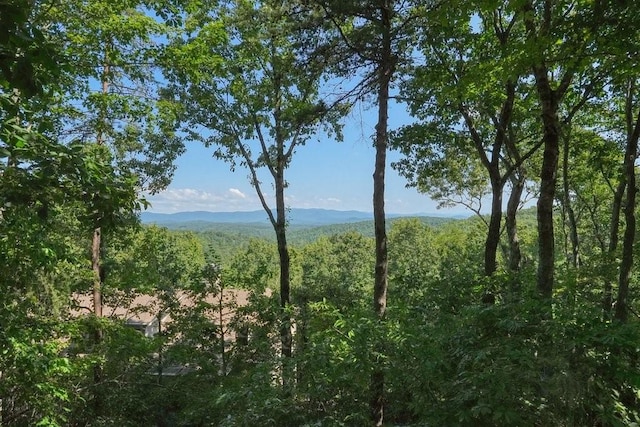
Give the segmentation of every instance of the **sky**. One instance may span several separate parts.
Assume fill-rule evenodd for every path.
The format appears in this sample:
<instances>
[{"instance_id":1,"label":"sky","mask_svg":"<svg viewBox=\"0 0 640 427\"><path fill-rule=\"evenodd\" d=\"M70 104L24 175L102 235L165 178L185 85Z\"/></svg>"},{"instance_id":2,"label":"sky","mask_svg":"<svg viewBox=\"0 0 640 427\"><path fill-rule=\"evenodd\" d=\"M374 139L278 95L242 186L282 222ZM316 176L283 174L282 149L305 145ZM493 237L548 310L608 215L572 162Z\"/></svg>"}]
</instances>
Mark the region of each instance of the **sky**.
<instances>
[{"instance_id":1,"label":"sky","mask_svg":"<svg viewBox=\"0 0 640 427\"><path fill-rule=\"evenodd\" d=\"M310 139L307 144L298 148L289 167L285 173L289 186L285 191L287 207L292 208L316 208L372 212L373 175L375 152L372 141L375 131L376 111L359 106L344 120L344 141L338 142L323 135ZM213 148L207 148L197 142L187 143L187 151L177 160L177 168L172 183L165 191L146 198L151 204L148 212L169 213L191 211L231 212L261 210L261 205L255 190L250 183L248 170L239 165L234 172L230 171L229 164L212 157ZM410 214L469 215L461 208L437 209L437 203L413 188L406 188L406 180L390 167L391 162L400 158L400 153L390 151L387 156L385 195L385 209L387 213ZM410 120L403 106L394 104L390 111L390 130ZM273 195L272 185L265 180L262 190L269 196Z\"/></svg>"}]
</instances>

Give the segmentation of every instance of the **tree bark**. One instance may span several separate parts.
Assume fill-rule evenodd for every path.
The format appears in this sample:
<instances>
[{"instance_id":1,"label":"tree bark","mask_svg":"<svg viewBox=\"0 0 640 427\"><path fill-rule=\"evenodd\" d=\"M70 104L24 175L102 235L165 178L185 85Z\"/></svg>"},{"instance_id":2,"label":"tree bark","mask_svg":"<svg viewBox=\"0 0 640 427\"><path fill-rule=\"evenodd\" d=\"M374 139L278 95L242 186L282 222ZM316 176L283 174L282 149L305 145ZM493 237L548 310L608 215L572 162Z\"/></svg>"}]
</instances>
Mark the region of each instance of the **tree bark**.
<instances>
[{"instance_id":1,"label":"tree bark","mask_svg":"<svg viewBox=\"0 0 640 427\"><path fill-rule=\"evenodd\" d=\"M554 262L555 256L553 212L559 155L560 122L558 115L558 105L570 84L573 77L573 71L569 70L564 73L557 89L552 89L549 77L549 71L543 59L531 64L541 109L541 117L543 125L543 161L540 174L540 192L537 204L538 254L537 288L540 296L550 304L554 286ZM538 43L538 30L534 19L536 14L531 0L524 4L524 20L529 39ZM551 29L551 11L553 3L549 0L545 0L544 11L540 25L540 34L545 37Z\"/></svg>"},{"instance_id":2,"label":"tree bark","mask_svg":"<svg viewBox=\"0 0 640 427\"><path fill-rule=\"evenodd\" d=\"M279 176L276 182L276 225L275 229L279 256L280 268L280 302L282 314L281 335L282 353L285 358L290 358L292 355L292 339L291 322L290 318L286 313L287 307L290 303L290 256L288 248L286 233L286 210L284 196L284 180L283 176Z\"/></svg>"},{"instance_id":3,"label":"tree bark","mask_svg":"<svg viewBox=\"0 0 640 427\"><path fill-rule=\"evenodd\" d=\"M102 240L102 229L97 223L93 231L92 242L92 268L94 276L94 280L92 289L94 314L97 318L94 340L96 346L102 342L103 338L103 334L99 320L103 315L102 306L102 295L103 275L101 270ZM103 369L99 361L93 366L94 386L94 409L96 418L101 415L103 403L102 391L100 385L103 379ZM102 94L105 95L109 93L110 74L109 51L107 46L105 53L101 83ZM104 144L104 131L107 125L107 118L104 109L98 112L100 118L97 131L96 142L99 146Z\"/></svg>"},{"instance_id":4,"label":"tree bark","mask_svg":"<svg viewBox=\"0 0 640 427\"><path fill-rule=\"evenodd\" d=\"M540 174L540 193L537 205L537 223L539 246L539 261L537 279L537 287L540 294L544 299L551 299L554 285L554 260L555 256L553 212L559 155L559 136L558 103L554 92L550 86L546 68L540 67L535 67L536 81L542 112L544 149L542 166Z\"/></svg>"},{"instance_id":5,"label":"tree bark","mask_svg":"<svg viewBox=\"0 0 640 427\"><path fill-rule=\"evenodd\" d=\"M635 210L636 190L635 161L637 157L638 145L638 140L640 136L640 112L634 122L632 109L633 103L633 98L635 94L635 82L631 81L628 86L626 110L627 126L627 141L625 153L624 166L625 175L627 186L626 199L626 203L624 211L626 224L623 241L622 253L622 257L620 265L619 284L615 310L615 319L621 322L626 322L628 315L628 302L629 286L633 265L633 246L635 239L636 225Z\"/></svg>"},{"instance_id":6,"label":"tree bark","mask_svg":"<svg viewBox=\"0 0 640 427\"><path fill-rule=\"evenodd\" d=\"M563 144L562 175L562 183L563 187L562 202L563 208L566 214L567 225L569 226L569 238L571 246L571 250L568 256L569 263L575 268L578 268L580 264L579 249L579 238L577 228L577 223L572 205L570 194L569 163L569 147L570 139L569 135L565 132Z\"/></svg>"},{"instance_id":7,"label":"tree bark","mask_svg":"<svg viewBox=\"0 0 640 427\"><path fill-rule=\"evenodd\" d=\"M93 293L94 314L98 317L102 317L102 275L100 270L101 246L102 242L101 229L98 224L94 229L92 240L92 269L94 274ZM105 62L103 66L103 71L101 79L101 89L103 96L109 93L109 82L110 66L108 60L108 49L105 49ZM104 145L104 128L106 128L106 113L103 111L99 111L99 128L97 129L96 144L100 145Z\"/></svg>"},{"instance_id":8,"label":"tree bark","mask_svg":"<svg viewBox=\"0 0 640 427\"><path fill-rule=\"evenodd\" d=\"M486 276L490 276L497 270L497 251L500 240L502 216L502 198L503 186L500 178L491 180L492 198L490 220L485 245L484 270Z\"/></svg>"},{"instance_id":9,"label":"tree bark","mask_svg":"<svg viewBox=\"0 0 640 427\"><path fill-rule=\"evenodd\" d=\"M102 301L101 258L101 227L96 227L93 232L92 241L92 250L91 254L92 258L93 284L93 310L96 317L102 317Z\"/></svg>"},{"instance_id":10,"label":"tree bark","mask_svg":"<svg viewBox=\"0 0 640 427\"><path fill-rule=\"evenodd\" d=\"M510 127L515 99L515 84L510 80L505 83L505 93L506 97L503 103L499 117L495 122L496 133L492 153L491 162L485 161L490 177L492 193L491 215L485 248L485 275L490 276L496 271L497 267L496 256L501 234L502 210L502 202L504 186L510 176L514 174L516 170L512 170L503 176L500 173L500 158L503 147L512 147L516 152L514 141L509 141L510 136L507 131ZM498 33L498 38L504 46L506 42L507 33Z\"/></svg>"},{"instance_id":11,"label":"tree bark","mask_svg":"<svg viewBox=\"0 0 640 427\"><path fill-rule=\"evenodd\" d=\"M517 230L517 214L525 184L524 177L518 175L517 177L513 175L512 183L513 187L507 204L507 208L505 218L505 222L508 239L509 251L509 258L508 267L511 272L517 272L520 270L522 257Z\"/></svg>"},{"instance_id":12,"label":"tree bark","mask_svg":"<svg viewBox=\"0 0 640 427\"><path fill-rule=\"evenodd\" d=\"M375 148L376 152L375 167L373 178L373 202L376 254L375 279L373 297L373 304L374 312L379 320L383 321L386 312L388 279L388 256L385 217L385 179L386 157L388 142L388 112L389 90L390 83L394 69L394 59L392 53L391 29L392 21L392 0L382 0L380 5L382 42L381 51L381 57L378 67L378 119L376 127ZM373 425L382 427L384 418L384 372L376 359L370 383L371 393L370 409ZM384 345L378 337L374 345L374 354L384 354Z\"/></svg>"},{"instance_id":13,"label":"tree bark","mask_svg":"<svg viewBox=\"0 0 640 427\"><path fill-rule=\"evenodd\" d=\"M92 238L92 249L91 253L92 259L92 269L94 277L93 288L93 307L96 320L93 340L96 346L102 342L103 336L102 330L99 321L103 314L102 309L102 290L101 267L101 227L95 227ZM103 375L102 365L97 361L93 367L93 404L94 412L96 417L102 413L103 401L101 386Z\"/></svg>"},{"instance_id":14,"label":"tree bark","mask_svg":"<svg viewBox=\"0 0 640 427\"><path fill-rule=\"evenodd\" d=\"M286 218L285 191L286 186L285 173L288 158L285 154L285 144L286 138L283 133L282 122L282 72L279 68L274 74L274 98L276 102L274 110L274 117L276 149L277 153L276 158L274 178L276 206L276 216L274 226L277 243L280 267L280 290L281 322L280 329L282 356L282 376L284 391L288 394L291 390L293 375L289 361L292 356L292 331L291 320L288 310L290 302L290 256L288 248L286 232L287 223ZM291 153L296 142L291 141Z\"/></svg>"},{"instance_id":15,"label":"tree bark","mask_svg":"<svg viewBox=\"0 0 640 427\"><path fill-rule=\"evenodd\" d=\"M515 98L515 84L508 80L505 86L505 92L506 98L502 105L499 117L493 119L496 132L491 151L491 158L488 157L482 137L476 128L474 120L464 104L460 104L459 110L463 117L468 129L476 151L490 178L492 195L491 212L485 244L484 259L484 271L486 276L490 276L497 270L497 251L500 241L502 214L502 201L504 185L506 181L514 171L509 169L503 177L500 171L500 164L503 147L511 147L513 151L517 151L514 144L510 142L507 130L510 126Z\"/></svg>"},{"instance_id":16,"label":"tree bark","mask_svg":"<svg viewBox=\"0 0 640 427\"><path fill-rule=\"evenodd\" d=\"M262 136L259 123L255 122L256 130L262 146L262 153L267 159L266 163L274 181L276 205L276 214L274 215L267 202L259 181L255 164L252 159L251 154L245 147L239 137L237 141L237 147L245 161L250 172L250 178L253 186L275 232L279 257L280 277L279 281L280 289L280 327L281 349L283 358L282 371L282 381L286 392L290 391L291 376L289 370L289 362L285 360L292 357L292 333L291 320L286 308L290 303L290 257L286 234L286 215L285 194L286 182L284 174L285 168L295 145L294 141L285 155L285 138L282 131L281 122L281 104L277 102L274 111L276 153L274 158L270 158L267 146ZM274 82L274 98L279 99L281 95L279 74Z\"/></svg>"},{"instance_id":17,"label":"tree bark","mask_svg":"<svg viewBox=\"0 0 640 427\"><path fill-rule=\"evenodd\" d=\"M611 221L609 231L609 242L605 269L606 273L603 290L603 298L602 302L603 314L603 320L611 320L613 298L613 294L612 283L613 279L609 269L613 266L615 258L615 254L618 247L620 223L620 216L622 209L622 201L625 193L626 185L625 173L623 172L621 179L615 191L612 206Z\"/></svg>"}]
</instances>

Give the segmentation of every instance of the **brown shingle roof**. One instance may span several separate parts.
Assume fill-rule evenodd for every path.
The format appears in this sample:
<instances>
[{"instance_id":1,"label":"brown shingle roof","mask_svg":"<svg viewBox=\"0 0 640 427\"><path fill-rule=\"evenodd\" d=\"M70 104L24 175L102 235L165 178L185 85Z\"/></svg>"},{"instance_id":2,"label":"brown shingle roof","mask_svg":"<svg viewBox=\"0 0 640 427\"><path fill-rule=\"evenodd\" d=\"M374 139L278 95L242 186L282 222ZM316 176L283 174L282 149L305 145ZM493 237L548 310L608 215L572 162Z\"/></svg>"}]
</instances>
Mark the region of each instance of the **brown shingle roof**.
<instances>
[{"instance_id":1,"label":"brown shingle roof","mask_svg":"<svg viewBox=\"0 0 640 427\"><path fill-rule=\"evenodd\" d=\"M161 323L166 324L171 322L171 310L163 310L163 305L161 300L158 296L145 294L136 294L134 295L123 295L119 297L106 297L103 306L103 313L105 317L122 320L127 324L144 331L148 335L153 335L158 331L153 328L154 322L157 326L158 315L162 312ZM204 300L198 300L196 295L183 291L178 291L175 295L172 302L176 302L180 310L188 309L195 306L199 303L204 303L212 308L206 312L211 316L211 321L218 321L220 314L217 309L220 302L220 295L207 295ZM245 290L231 289L224 289L222 295L222 317L224 323L228 323L235 313L235 307L241 307L248 304L250 292ZM72 301L71 317L79 317L93 312L93 298L91 294L73 294Z\"/></svg>"}]
</instances>

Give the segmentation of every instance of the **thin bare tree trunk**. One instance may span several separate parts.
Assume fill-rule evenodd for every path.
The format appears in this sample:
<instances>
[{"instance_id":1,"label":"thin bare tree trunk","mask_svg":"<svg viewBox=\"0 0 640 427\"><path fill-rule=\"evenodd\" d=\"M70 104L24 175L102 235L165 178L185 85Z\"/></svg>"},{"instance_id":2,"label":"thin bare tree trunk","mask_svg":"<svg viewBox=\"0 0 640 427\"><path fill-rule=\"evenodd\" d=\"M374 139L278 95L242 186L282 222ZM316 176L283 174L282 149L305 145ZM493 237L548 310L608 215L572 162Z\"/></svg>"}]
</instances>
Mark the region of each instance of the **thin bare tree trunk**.
<instances>
[{"instance_id":1,"label":"thin bare tree trunk","mask_svg":"<svg viewBox=\"0 0 640 427\"><path fill-rule=\"evenodd\" d=\"M101 244L102 240L101 235L101 227L94 228L92 239L92 249L91 253L92 257L92 269L94 278L92 292L93 290L93 306L95 317L102 317L102 294L101 290L102 284L101 275Z\"/></svg>"},{"instance_id":2,"label":"thin bare tree trunk","mask_svg":"<svg viewBox=\"0 0 640 427\"><path fill-rule=\"evenodd\" d=\"M103 336L99 318L103 316L102 309L102 294L101 287L102 287L100 258L101 252L101 228L94 228L92 240L92 268L94 277L93 290L93 302L94 314L97 318L95 323L94 342L96 346L102 342ZM102 365L97 361L93 367L93 383L94 381L93 404L96 417L102 413L102 399L101 385L103 378L103 374Z\"/></svg>"},{"instance_id":3,"label":"thin bare tree trunk","mask_svg":"<svg viewBox=\"0 0 640 427\"><path fill-rule=\"evenodd\" d=\"M95 344L98 345L103 341L103 333L101 328L99 318L103 317L102 304L102 298L103 273L101 265L102 245L102 229L97 224L93 231L92 240L92 267L94 278L92 289L94 314L98 319L96 319ZM102 411L103 401L101 389L100 385L103 379L103 371L101 363L97 362L93 367L94 381L94 404L95 416L99 416ZM101 86L103 96L109 93L110 65L108 59L108 48L106 48L103 69ZM96 142L99 146L104 144L104 132L106 125L106 112L100 111L100 121L98 124L99 128L97 132Z\"/></svg>"},{"instance_id":4,"label":"thin bare tree trunk","mask_svg":"<svg viewBox=\"0 0 640 427\"><path fill-rule=\"evenodd\" d=\"M281 330L281 335L282 353L285 358L291 358L292 354L292 340L291 321L288 315L286 315L286 309L290 302L290 258L286 235L286 212L284 196L284 178L280 176L276 182L276 235L280 266L280 302L283 315Z\"/></svg>"},{"instance_id":5,"label":"thin bare tree trunk","mask_svg":"<svg viewBox=\"0 0 640 427\"><path fill-rule=\"evenodd\" d=\"M391 39L392 0L382 0L380 9L381 15L382 49L378 72L378 121L376 127L375 147L376 151L375 166L373 177L374 184L373 195L373 203L376 253L375 276L373 303L374 312L380 321L384 319L387 302L388 272L388 258L384 200L385 194L385 179L386 157L388 141L388 112L389 88L394 66ZM370 382L371 396L370 406L373 425L382 427L384 418L384 373L377 360ZM383 343L378 338L374 345L374 352L382 355L385 351Z\"/></svg>"},{"instance_id":6,"label":"thin bare tree trunk","mask_svg":"<svg viewBox=\"0 0 640 427\"><path fill-rule=\"evenodd\" d=\"M540 174L540 193L537 205L537 217L539 248L539 260L537 280L537 287L540 294L544 299L551 299L554 285L554 264L555 256L553 214L553 208L557 176L557 169L559 154L559 124L557 112L558 107L554 92L550 86L546 70L539 70L536 74L537 85L542 109L542 118L544 126L544 148L542 168Z\"/></svg>"},{"instance_id":7,"label":"thin bare tree trunk","mask_svg":"<svg viewBox=\"0 0 640 427\"><path fill-rule=\"evenodd\" d=\"M568 256L570 264L575 268L578 268L580 264L579 249L579 238L577 228L577 223L572 205L570 194L569 169L569 149L570 137L565 131L563 148L562 171L562 181L563 187L562 202L563 208L566 213L567 224L569 227L569 238L571 245L571 251Z\"/></svg>"},{"instance_id":8,"label":"thin bare tree trunk","mask_svg":"<svg viewBox=\"0 0 640 427\"><path fill-rule=\"evenodd\" d=\"M97 225L94 229L92 240L92 268L94 273L93 296L94 314L98 317L102 317L102 284L101 259L102 229ZM102 88L102 94L105 95L109 93L109 81L110 67L108 61L108 49L105 52L105 62L103 71L101 84ZM100 111L100 123L97 125L101 127L97 131L96 143L99 145L104 145L104 129L106 125L105 111Z\"/></svg>"},{"instance_id":9,"label":"thin bare tree trunk","mask_svg":"<svg viewBox=\"0 0 640 427\"><path fill-rule=\"evenodd\" d=\"M640 112L634 122L632 109L633 103L633 98L635 94L635 82L631 81L628 86L626 110L627 126L627 144L625 152L624 166L627 188L626 204L624 209L626 226L625 228L622 251L622 257L620 265L619 284L615 310L615 319L621 322L626 322L628 315L628 304L629 286L633 265L633 246L635 241L636 223L635 213L636 187L635 162L637 157L638 145L638 140L640 136Z\"/></svg>"},{"instance_id":10,"label":"thin bare tree trunk","mask_svg":"<svg viewBox=\"0 0 640 427\"><path fill-rule=\"evenodd\" d=\"M520 270L522 257L517 230L517 214L525 184L523 176L518 175L517 178L514 174L512 181L513 187L507 204L507 208L505 218L505 223L507 232L509 249L509 258L508 267L511 272L517 272Z\"/></svg>"},{"instance_id":11,"label":"thin bare tree trunk","mask_svg":"<svg viewBox=\"0 0 640 427\"><path fill-rule=\"evenodd\" d=\"M490 220L485 245L484 270L486 276L491 276L497 270L497 251L500 240L502 216L502 198L503 186L500 177L491 179L492 198Z\"/></svg>"},{"instance_id":12,"label":"thin bare tree trunk","mask_svg":"<svg viewBox=\"0 0 640 427\"><path fill-rule=\"evenodd\" d=\"M560 121L558 114L559 101L563 98L573 78L573 71L569 70L564 73L557 88L553 90L549 78L549 71L544 61L540 60L532 65L536 88L538 95L543 126L543 141L544 147L542 168L540 174L540 192L537 204L538 256L537 288L540 296L550 304L554 288L555 256L553 213L559 156ZM524 3L525 24L529 38L534 41L538 40L539 36L546 37L551 27L551 10L554 3L550 0L545 0L544 11L540 24L539 35L535 19L536 13L531 0Z\"/></svg>"},{"instance_id":13,"label":"thin bare tree trunk","mask_svg":"<svg viewBox=\"0 0 640 427\"><path fill-rule=\"evenodd\" d=\"M609 236L608 255L606 261L607 272L605 276L605 280L603 290L603 299L602 303L603 313L603 317L606 321L611 319L611 314L613 301L612 276L609 269L614 263L616 250L618 249L620 222L620 216L622 209L622 202L626 187L626 181L624 171L621 179L615 191L612 205L611 224L610 222Z\"/></svg>"},{"instance_id":14,"label":"thin bare tree trunk","mask_svg":"<svg viewBox=\"0 0 640 427\"><path fill-rule=\"evenodd\" d=\"M273 172L275 189L276 217L273 223L276 236L280 268L280 292L281 320L280 329L282 356L282 378L283 388L286 394L290 394L294 377L290 360L292 356L292 345L293 341L291 319L288 309L290 302L290 257L287 240L286 231L287 224L286 219L285 190L286 186L285 171L288 156L285 155L285 138L283 134L281 121L282 117L281 105L282 95L282 76L279 69L274 75L274 97L277 101L275 107L274 114L276 149L276 166ZM292 141L290 154L296 142Z\"/></svg>"}]
</instances>

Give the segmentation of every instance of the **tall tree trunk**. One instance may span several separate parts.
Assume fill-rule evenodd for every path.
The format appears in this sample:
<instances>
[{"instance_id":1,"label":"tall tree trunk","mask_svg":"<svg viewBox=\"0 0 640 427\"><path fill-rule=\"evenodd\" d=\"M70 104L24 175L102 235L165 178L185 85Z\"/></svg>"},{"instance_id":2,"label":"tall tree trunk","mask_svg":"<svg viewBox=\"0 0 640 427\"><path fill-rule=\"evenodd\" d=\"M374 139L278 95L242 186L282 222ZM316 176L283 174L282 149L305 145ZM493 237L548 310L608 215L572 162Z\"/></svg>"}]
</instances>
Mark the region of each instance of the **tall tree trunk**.
<instances>
[{"instance_id":1,"label":"tall tree trunk","mask_svg":"<svg viewBox=\"0 0 640 427\"><path fill-rule=\"evenodd\" d=\"M285 223L278 220L278 229L276 232L280 266L280 303L283 314L283 323L281 327L281 332L282 352L284 357L292 357L292 341L291 320L285 313L286 309L290 302L290 258L285 230L286 226Z\"/></svg>"},{"instance_id":2,"label":"tall tree trunk","mask_svg":"<svg viewBox=\"0 0 640 427\"><path fill-rule=\"evenodd\" d=\"M94 314L98 317L102 317L102 286L101 261L101 255L102 235L100 226L96 225L94 229L92 240L92 269L94 273L93 296ZM109 84L110 66L108 60L108 48L105 51L105 61L103 68L101 87L102 94L106 96L109 91ZM105 111L99 111L99 120L96 139L97 145L104 145L104 132L107 120Z\"/></svg>"},{"instance_id":3,"label":"tall tree trunk","mask_svg":"<svg viewBox=\"0 0 640 427\"><path fill-rule=\"evenodd\" d=\"M554 260L555 256L553 212L559 155L560 121L558 115L558 106L573 78L573 70L567 70L562 77L556 90L552 89L549 77L549 71L543 59L533 62L532 67L541 110L541 117L543 125L543 143L544 147L542 168L540 174L540 192L537 204L538 254L539 261L537 276L537 288L540 296L550 304L554 286ZM539 42L539 36L546 37L549 33L552 26L551 15L553 4L552 0L545 0L539 32L536 26L536 11L531 0L528 0L523 6L525 26L530 40Z\"/></svg>"},{"instance_id":4,"label":"tall tree trunk","mask_svg":"<svg viewBox=\"0 0 640 427\"><path fill-rule=\"evenodd\" d=\"M507 208L505 218L505 222L508 239L509 251L509 256L508 267L511 272L517 272L520 270L522 257L517 230L517 214L525 184L524 176L520 174L514 174L512 177L512 190L507 204Z\"/></svg>"},{"instance_id":5,"label":"tall tree trunk","mask_svg":"<svg viewBox=\"0 0 640 427\"><path fill-rule=\"evenodd\" d=\"M102 228L96 223L92 237L92 267L94 278L92 289L94 314L97 318L94 341L97 346L103 341L103 333L98 319L103 316L102 305L103 272L101 269ZM94 380L94 408L96 417L100 415L102 411L102 403L103 399L100 384L103 378L103 372L102 365L97 361L93 368ZM106 96L109 92L110 66L108 58L109 53L109 49L105 47L105 55L101 80L101 86L102 94ZM106 112L102 109L99 113L100 119L98 125L96 141L98 145L104 145L104 134L107 124Z\"/></svg>"},{"instance_id":6,"label":"tall tree trunk","mask_svg":"<svg viewBox=\"0 0 640 427\"><path fill-rule=\"evenodd\" d=\"M490 178L492 195L491 212L485 244L484 257L484 271L486 276L490 276L497 270L497 251L500 241L502 214L502 201L504 185L509 173L501 177L500 166L503 146L508 145L516 152L515 146L509 143L508 129L510 125L515 97L515 86L511 81L507 81L505 88L506 98L502 106L499 117L494 120L496 132L491 151L491 159L487 155L485 145L482 137L476 128L474 121L468 109L461 103L458 108L463 117L478 155ZM485 295L490 300L492 295Z\"/></svg>"},{"instance_id":7,"label":"tall tree trunk","mask_svg":"<svg viewBox=\"0 0 640 427\"><path fill-rule=\"evenodd\" d=\"M94 315L97 317L95 325L94 335L93 339L96 346L102 342L103 334L99 320L102 316L102 288L101 255L101 246L102 242L101 235L101 227L95 227L92 238L92 248L91 252L93 276L93 303ZM93 397L93 404L95 415L98 416L102 413L103 399L101 389L101 385L103 378L103 374L102 365L97 361L93 367L93 380L94 384Z\"/></svg>"},{"instance_id":8,"label":"tall tree trunk","mask_svg":"<svg viewBox=\"0 0 640 427\"><path fill-rule=\"evenodd\" d=\"M496 132L490 162L487 158L478 136L472 135L476 143L477 150L490 175L492 198L490 222L485 247L485 275L490 276L497 270L496 254L500 239L503 210L502 203L504 186L509 176L501 176L500 169L501 150L506 146L508 151L510 146L516 152L514 142L509 140L508 128L510 128L515 98L515 84L509 79L505 84L505 93L506 97L500 112L499 119L495 121ZM497 34L502 45L506 44L507 33L501 32ZM473 134L477 133L472 129ZM511 170L511 174L516 172Z\"/></svg>"},{"instance_id":9,"label":"tall tree trunk","mask_svg":"<svg viewBox=\"0 0 640 427\"><path fill-rule=\"evenodd\" d=\"M285 138L282 132L280 103L277 103L274 111L276 154L273 164L267 161L267 166L274 180L276 207L276 214L274 215L266 200L258 178L256 165L253 161L250 153L239 139L237 147L245 160L250 172L250 179L262 206L267 214L276 236L279 257L280 277L279 281L280 287L280 331L282 359L282 381L285 392L289 392L292 378L289 360L292 355L292 332L291 321L287 308L290 303L290 256L288 248L286 233L286 218L285 193L286 183L284 173L287 162L289 158L284 152ZM280 83L279 78L274 84L276 100L280 98ZM269 153L262 139L263 154L268 157ZM262 138L257 119L255 123L257 135ZM293 153L293 144L288 152Z\"/></svg>"},{"instance_id":10,"label":"tall tree trunk","mask_svg":"<svg viewBox=\"0 0 640 427\"><path fill-rule=\"evenodd\" d=\"M274 224L279 257L280 271L280 305L281 317L280 332L282 356L282 380L285 393L290 393L293 377L290 361L292 354L292 332L291 319L288 313L288 307L290 303L290 256L287 242L286 229L287 225L286 220L285 190L286 186L285 171L287 160L285 153L285 144L286 138L283 133L282 122L282 93L283 77L282 70L274 66L273 87L275 100L274 111L275 139L277 152L275 170L272 169L274 179L276 206L276 216ZM291 151L295 144L292 140L291 145Z\"/></svg>"},{"instance_id":11,"label":"tall tree trunk","mask_svg":"<svg viewBox=\"0 0 640 427\"><path fill-rule=\"evenodd\" d=\"M613 298L612 281L613 281L611 269L615 261L615 254L618 247L620 223L620 216L622 209L622 201L625 193L626 183L624 169L621 179L615 191L612 204L611 221L609 231L609 240L606 264L606 271L603 292L602 309L603 307L603 320L611 320Z\"/></svg>"},{"instance_id":12,"label":"tall tree trunk","mask_svg":"<svg viewBox=\"0 0 640 427\"><path fill-rule=\"evenodd\" d=\"M579 238L577 228L577 223L572 205L570 194L569 165L569 157L570 139L569 130L567 129L564 134L563 143L562 174L562 182L563 186L562 203L564 211L566 214L567 224L569 227L569 238L571 245L571 251L568 256L570 264L575 268L579 267L580 263L579 252Z\"/></svg>"},{"instance_id":13,"label":"tall tree trunk","mask_svg":"<svg viewBox=\"0 0 640 427\"><path fill-rule=\"evenodd\" d=\"M540 192L537 204L537 223L539 246L539 251L538 255L539 261L537 279L537 287L540 294L544 299L551 299L554 285L554 264L555 252L554 241L553 208L557 176L557 170L559 154L559 123L557 111L558 106L554 91L551 89L546 69L537 68L536 73L536 84L542 109L542 118L544 129L543 134L544 144L543 161L540 176Z\"/></svg>"},{"instance_id":14,"label":"tall tree trunk","mask_svg":"<svg viewBox=\"0 0 640 427\"><path fill-rule=\"evenodd\" d=\"M282 380L285 393L290 393L293 379L293 373L291 370L290 360L292 356L292 332L291 319L288 313L288 307L290 303L290 256L288 248L286 233L286 211L284 191L286 185L284 177L284 169L285 163L282 155L278 155L278 162L275 185L276 195L276 213L275 230L279 257L280 271L280 296L281 316L280 333L282 354L283 358L282 363Z\"/></svg>"},{"instance_id":15,"label":"tall tree trunk","mask_svg":"<svg viewBox=\"0 0 640 427\"><path fill-rule=\"evenodd\" d=\"M490 220L485 244L484 271L486 276L490 276L497 270L497 251L500 240L502 216L502 198L503 186L500 177L492 177L491 181L492 197Z\"/></svg>"},{"instance_id":16,"label":"tall tree trunk","mask_svg":"<svg viewBox=\"0 0 640 427\"><path fill-rule=\"evenodd\" d=\"M91 254L92 260L93 282L93 306L95 317L102 317L102 294L101 289L102 285L101 258L101 244L102 240L101 235L101 227L96 227L93 232L92 239L92 249Z\"/></svg>"},{"instance_id":17,"label":"tall tree trunk","mask_svg":"<svg viewBox=\"0 0 640 427\"><path fill-rule=\"evenodd\" d=\"M376 253L375 276L373 303L374 312L380 321L384 319L387 302L388 272L388 259L384 201L385 193L385 179L386 157L388 141L388 112L389 90L390 83L394 69L394 61L392 53L391 35L392 15L392 0L382 0L380 8L381 16L381 29L382 35L381 58L378 68L378 119L376 127L375 147L376 151L375 166L373 177L374 184L373 195L373 203ZM370 404L372 421L375 426L382 426L384 418L384 373L377 360L370 382L371 394ZM374 344L374 353L382 355L385 350L380 337Z\"/></svg>"},{"instance_id":18,"label":"tall tree trunk","mask_svg":"<svg viewBox=\"0 0 640 427\"><path fill-rule=\"evenodd\" d=\"M636 226L635 211L636 189L635 161L637 157L638 145L638 140L640 136L640 113L638 113L637 118L633 120L633 99L635 95L635 81L630 81L628 87L626 109L625 113L627 121L627 141L625 153L624 166L625 176L627 184L626 203L624 211L626 224L625 228L622 251L622 256L620 265L619 284L615 310L615 319L622 322L626 322L628 315L628 303L629 285L633 264L633 246L635 239Z\"/></svg>"}]
</instances>

